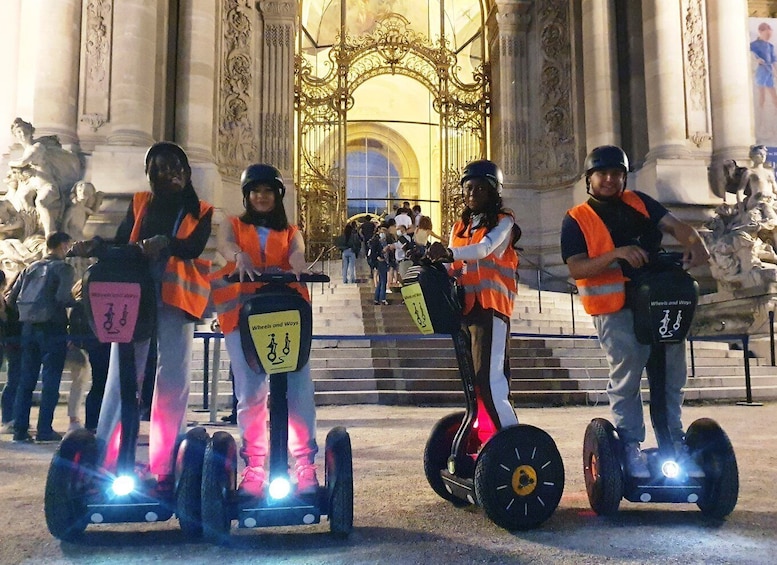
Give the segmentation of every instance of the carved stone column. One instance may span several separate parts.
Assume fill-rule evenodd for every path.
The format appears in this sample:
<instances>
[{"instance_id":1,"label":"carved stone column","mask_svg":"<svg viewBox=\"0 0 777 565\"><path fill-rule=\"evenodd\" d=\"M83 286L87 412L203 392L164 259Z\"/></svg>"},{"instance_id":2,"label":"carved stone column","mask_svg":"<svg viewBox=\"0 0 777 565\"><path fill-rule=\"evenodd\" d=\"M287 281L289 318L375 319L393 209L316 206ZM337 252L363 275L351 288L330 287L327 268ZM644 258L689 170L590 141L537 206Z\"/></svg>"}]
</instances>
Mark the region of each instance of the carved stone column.
<instances>
[{"instance_id":1,"label":"carved stone column","mask_svg":"<svg viewBox=\"0 0 777 565\"><path fill-rule=\"evenodd\" d=\"M41 2L39 6L35 6L39 11L36 29L27 31L38 37L34 59L35 77L33 97L33 115L29 117L36 128L36 136L51 134L56 134L64 145L76 143L77 108L74 94L78 89L78 68L80 41L81 0L59 0L55 2Z\"/></svg>"},{"instance_id":2,"label":"carved stone column","mask_svg":"<svg viewBox=\"0 0 777 565\"><path fill-rule=\"evenodd\" d=\"M157 59L157 0L122 0L114 3L112 67L111 73L110 113L111 131L108 137L109 145L146 146L154 142L153 134L155 99L155 78Z\"/></svg>"},{"instance_id":3,"label":"carved stone column","mask_svg":"<svg viewBox=\"0 0 777 565\"><path fill-rule=\"evenodd\" d=\"M582 0L582 19L583 51L585 123L586 146L589 151L600 145L620 143L620 126L617 87L614 9L613 0Z\"/></svg>"},{"instance_id":4,"label":"carved stone column","mask_svg":"<svg viewBox=\"0 0 777 565\"><path fill-rule=\"evenodd\" d=\"M283 173L287 188L292 188L294 154L294 45L297 5L297 1L281 0L258 1L258 6L263 18L264 25L261 31L261 55L259 83L260 87L260 114L257 134L260 159L276 166ZM296 191L292 189L287 197L286 210L290 215L296 212Z\"/></svg>"},{"instance_id":5,"label":"carved stone column","mask_svg":"<svg viewBox=\"0 0 777 565\"><path fill-rule=\"evenodd\" d=\"M491 150L493 159L500 164L504 174L506 186L514 185L521 178L529 178L529 123L528 114L530 105L529 82L523 78L529 76L528 65L527 32L531 19L530 11L531 1L497 0L497 9L494 18L489 19L491 45L487 46L491 52L492 86Z\"/></svg>"},{"instance_id":6,"label":"carved stone column","mask_svg":"<svg viewBox=\"0 0 777 565\"><path fill-rule=\"evenodd\" d=\"M750 146L754 140L753 99L751 92L751 65L747 24L748 9L746 0L728 0L724 2L718 1L706 2L708 33L710 80L710 94L712 110L712 164L728 159L735 159L746 162Z\"/></svg>"},{"instance_id":7,"label":"carved stone column","mask_svg":"<svg viewBox=\"0 0 777 565\"><path fill-rule=\"evenodd\" d=\"M643 19L645 66L645 75L649 147L648 160L663 158L680 158L689 156L686 140L686 124L683 58L683 19L677 2L657 2L649 1L643 3Z\"/></svg>"},{"instance_id":8,"label":"carved stone column","mask_svg":"<svg viewBox=\"0 0 777 565\"><path fill-rule=\"evenodd\" d=\"M213 162L213 132L215 100L214 86L216 54L213 47L216 43L216 4L211 0L190 0L180 4L178 55L176 89L176 134L179 141L185 148L192 159Z\"/></svg>"}]
</instances>

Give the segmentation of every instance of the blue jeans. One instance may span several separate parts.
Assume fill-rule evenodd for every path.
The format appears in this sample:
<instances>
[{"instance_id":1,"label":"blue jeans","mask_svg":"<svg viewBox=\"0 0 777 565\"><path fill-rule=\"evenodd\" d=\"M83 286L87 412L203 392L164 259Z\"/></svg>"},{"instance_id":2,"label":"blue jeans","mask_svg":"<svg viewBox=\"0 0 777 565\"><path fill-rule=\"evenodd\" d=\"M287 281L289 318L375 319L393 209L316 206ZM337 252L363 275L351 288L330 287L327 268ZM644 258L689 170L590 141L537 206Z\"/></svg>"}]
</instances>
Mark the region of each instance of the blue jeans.
<instances>
[{"instance_id":1,"label":"blue jeans","mask_svg":"<svg viewBox=\"0 0 777 565\"><path fill-rule=\"evenodd\" d=\"M41 323L22 322L22 333L21 371L19 384L14 404L14 424L15 432L22 434L28 431L31 405L33 393L40 375L42 382L41 402L36 432L45 434L52 431L53 414L59 398L59 389L66 356L66 328L49 322Z\"/></svg>"},{"instance_id":2,"label":"blue jeans","mask_svg":"<svg viewBox=\"0 0 777 565\"><path fill-rule=\"evenodd\" d=\"M374 301L378 302L386 300L386 294L388 270L388 262L384 261L377 262L378 283L375 289L374 297Z\"/></svg>"},{"instance_id":3,"label":"blue jeans","mask_svg":"<svg viewBox=\"0 0 777 565\"><path fill-rule=\"evenodd\" d=\"M6 340L3 345L4 355L7 360L7 380L2 392L1 408L3 425L13 420L13 409L19 383L21 371L21 349L19 336L5 338Z\"/></svg>"},{"instance_id":4,"label":"blue jeans","mask_svg":"<svg viewBox=\"0 0 777 565\"><path fill-rule=\"evenodd\" d=\"M343 283L356 283L356 255L353 250L349 248L342 252L342 275Z\"/></svg>"}]
</instances>

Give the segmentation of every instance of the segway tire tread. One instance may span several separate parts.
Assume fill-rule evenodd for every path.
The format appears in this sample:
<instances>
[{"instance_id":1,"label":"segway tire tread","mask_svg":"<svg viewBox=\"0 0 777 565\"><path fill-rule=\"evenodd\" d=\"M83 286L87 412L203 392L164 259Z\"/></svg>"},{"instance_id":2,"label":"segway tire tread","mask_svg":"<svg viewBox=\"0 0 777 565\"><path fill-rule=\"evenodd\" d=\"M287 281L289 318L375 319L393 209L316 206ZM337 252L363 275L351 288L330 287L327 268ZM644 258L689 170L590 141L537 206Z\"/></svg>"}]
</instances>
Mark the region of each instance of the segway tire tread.
<instances>
[{"instance_id":1,"label":"segway tire tread","mask_svg":"<svg viewBox=\"0 0 777 565\"><path fill-rule=\"evenodd\" d=\"M434 492L457 507L461 507L469 505L467 501L455 496L445 488L445 484L440 474L441 471L447 468L448 460L450 456L454 438L465 416L465 411L458 411L445 416L436 423L431 432L426 444L424 452L424 471L428 482Z\"/></svg>"},{"instance_id":2,"label":"segway tire tread","mask_svg":"<svg viewBox=\"0 0 777 565\"><path fill-rule=\"evenodd\" d=\"M327 435L325 451L325 478L328 501L328 518L331 534L340 538L345 538L349 536L353 527L353 480L352 451L349 433L342 427L334 427Z\"/></svg>"},{"instance_id":3,"label":"segway tire tread","mask_svg":"<svg viewBox=\"0 0 777 565\"><path fill-rule=\"evenodd\" d=\"M706 476L703 493L696 504L705 515L720 520L728 516L735 508L738 498L739 484L738 467L733 447L726 433L714 420L707 418L702 418L695 421L690 425L686 434L686 443L692 456L696 457Z\"/></svg>"},{"instance_id":4,"label":"segway tire tread","mask_svg":"<svg viewBox=\"0 0 777 565\"><path fill-rule=\"evenodd\" d=\"M617 513L623 494L623 477L619 455L620 451L615 434L614 426L607 420L600 418L596 418L587 426L584 437L583 458L584 475L587 494L591 508L599 515L610 516Z\"/></svg>"},{"instance_id":5,"label":"segway tire tread","mask_svg":"<svg viewBox=\"0 0 777 565\"><path fill-rule=\"evenodd\" d=\"M176 512L181 530L188 539L199 538L202 534L202 508L201 489L204 454L207 446L209 437L205 428L197 427L188 431L183 438L176 451L176 461L180 466L180 476L176 490ZM182 445L184 450L182 457L178 457Z\"/></svg>"},{"instance_id":6,"label":"segway tire tread","mask_svg":"<svg viewBox=\"0 0 777 565\"><path fill-rule=\"evenodd\" d=\"M201 494L201 505L203 535L208 542L219 544L224 544L228 541L231 525L231 518L229 510L229 497L236 487L236 448L234 439L227 432L219 431L214 434L205 451L203 463Z\"/></svg>"}]
</instances>

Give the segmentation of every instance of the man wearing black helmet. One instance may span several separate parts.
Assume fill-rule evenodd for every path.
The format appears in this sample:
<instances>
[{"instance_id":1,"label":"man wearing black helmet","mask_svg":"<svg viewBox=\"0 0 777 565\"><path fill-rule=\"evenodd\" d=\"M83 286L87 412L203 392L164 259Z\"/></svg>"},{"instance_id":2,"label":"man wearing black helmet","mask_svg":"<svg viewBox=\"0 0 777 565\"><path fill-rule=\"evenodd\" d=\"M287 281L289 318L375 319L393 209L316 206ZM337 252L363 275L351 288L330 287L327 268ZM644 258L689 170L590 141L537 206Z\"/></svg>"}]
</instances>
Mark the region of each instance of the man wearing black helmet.
<instances>
[{"instance_id":1,"label":"man wearing black helmet","mask_svg":"<svg viewBox=\"0 0 777 565\"><path fill-rule=\"evenodd\" d=\"M198 198L191 181L191 170L186 153L180 146L170 142L159 142L150 147L145 156L145 170L151 191L135 193L124 220L119 226L113 244L136 243L147 257L157 293L157 318L156 335L158 356L151 414L149 445L150 473L157 478L156 492L162 497L172 496L174 487L173 450L185 416L189 394L194 322L203 315L210 293L210 285L207 279L210 263L200 259L210 235L213 207ZM104 465L110 469L115 463L117 458L120 409L118 348L112 351L106 387L96 435L107 443ZM72 252L83 257L94 253L103 240L95 239L74 244ZM137 367L145 368L150 341L135 343Z\"/></svg>"},{"instance_id":2,"label":"man wearing black helmet","mask_svg":"<svg viewBox=\"0 0 777 565\"><path fill-rule=\"evenodd\" d=\"M267 425L268 419L267 397L269 386L266 374L255 371L248 365L243 354L238 324L240 307L263 283L253 283L255 274L274 270L291 271L298 274L306 270L304 239L298 229L289 223L283 202L285 187L281 173L272 165L254 164L245 169L241 177L244 212L238 217L229 217L219 228L217 250L228 262L223 272L235 272L240 276L241 284L227 284L222 280L213 280L213 298L231 362L237 399L237 420L242 442L241 455L246 463L238 490L242 495L258 498L264 497L266 483L265 461L268 449ZM301 494L314 494L319 485L316 473L315 458L317 452L314 389L308 363L301 370L288 373L289 436L288 441L289 452L296 460L297 492ZM308 290L304 284L290 283L292 287L309 302Z\"/></svg>"},{"instance_id":3,"label":"man wearing black helmet","mask_svg":"<svg viewBox=\"0 0 777 565\"><path fill-rule=\"evenodd\" d=\"M684 249L683 262L687 269L705 264L709 257L706 247L694 228L679 220L662 205L644 193L625 190L629 167L627 155L620 147L608 145L595 148L585 160L585 180L590 198L584 203L569 209L563 221L561 235L561 254L578 286L583 307L591 315L610 368L610 377L607 390L615 426L625 446L627 470L633 477L650 478L646 459L639 447L646 437L639 381L649 358L650 347L639 343L635 336L632 310L625 307L625 283L647 264L650 254L659 251L663 232L671 234ZM685 343L666 346L667 371L666 380L667 421L674 441L682 443L684 434L681 419L682 391L686 378Z\"/></svg>"},{"instance_id":4,"label":"man wearing black helmet","mask_svg":"<svg viewBox=\"0 0 777 565\"><path fill-rule=\"evenodd\" d=\"M498 166L487 159L469 163L465 168L460 181L465 208L451 231L448 249L438 241L432 244L427 253L432 261L452 262L452 272L464 290L463 323L469 334L475 372L475 392L478 406L476 426L479 440L484 444L498 429L518 423L510 397L510 373L508 351L510 335L510 319L517 290L516 270L518 265L518 258L514 245L520 236L520 230L515 222L513 212L503 207L501 195L503 176Z\"/></svg>"}]
</instances>

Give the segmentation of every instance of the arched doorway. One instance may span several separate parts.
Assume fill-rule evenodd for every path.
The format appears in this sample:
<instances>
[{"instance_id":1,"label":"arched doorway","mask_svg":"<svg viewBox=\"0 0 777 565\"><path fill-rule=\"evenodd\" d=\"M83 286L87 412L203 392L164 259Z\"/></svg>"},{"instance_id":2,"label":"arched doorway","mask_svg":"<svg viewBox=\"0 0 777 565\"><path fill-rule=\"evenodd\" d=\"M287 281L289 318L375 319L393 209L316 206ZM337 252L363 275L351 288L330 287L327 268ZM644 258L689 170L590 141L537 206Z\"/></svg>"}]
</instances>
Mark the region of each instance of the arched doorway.
<instances>
[{"instance_id":1,"label":"arched doorway","mask_svg":"<svg viewBox=\"0 0 777 565\"><path fill-rule=\"evenodd\" d=\"M473 2L482 17L470 20L469 40L451 48L451 32L446 32L446 18L439 22L439 34L433 41L405 16L393 12L373 14L373 21L359 20L355 30L364 32L356 36L345 24L353 23L353 13L346 12L344 0L339 14L337 30L328 44L311 35L302 16L295 63L296 177L299 222L312 255L331 243L346 219L356 212L389 212L395 202L419 203L441 233L448 232L460 208L459 173L465 162L487 156L489 83L481 3ZM327 19L327 13L318 14L320 28Z\"/></svg>"}]
</instances>

